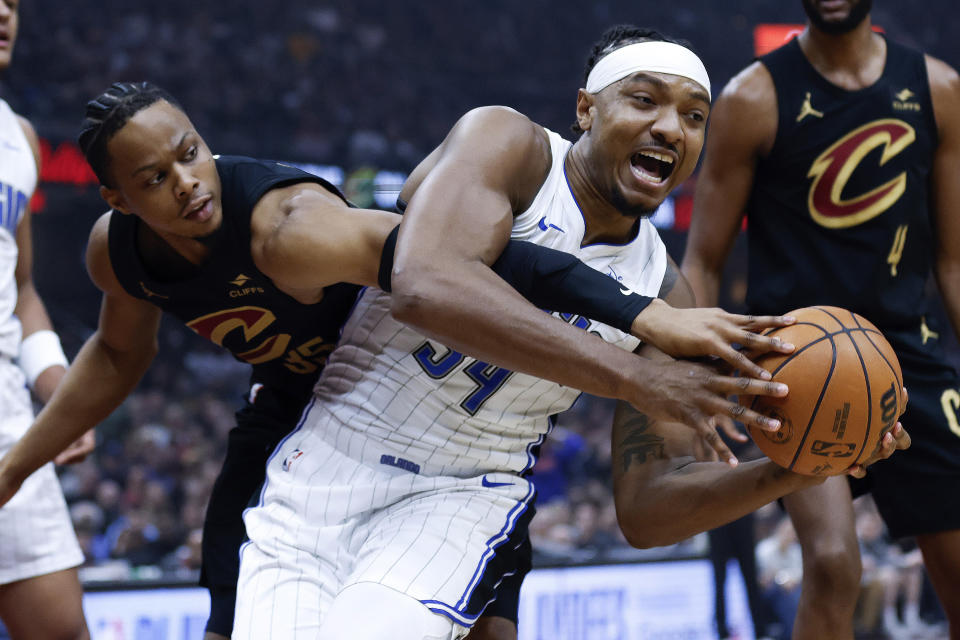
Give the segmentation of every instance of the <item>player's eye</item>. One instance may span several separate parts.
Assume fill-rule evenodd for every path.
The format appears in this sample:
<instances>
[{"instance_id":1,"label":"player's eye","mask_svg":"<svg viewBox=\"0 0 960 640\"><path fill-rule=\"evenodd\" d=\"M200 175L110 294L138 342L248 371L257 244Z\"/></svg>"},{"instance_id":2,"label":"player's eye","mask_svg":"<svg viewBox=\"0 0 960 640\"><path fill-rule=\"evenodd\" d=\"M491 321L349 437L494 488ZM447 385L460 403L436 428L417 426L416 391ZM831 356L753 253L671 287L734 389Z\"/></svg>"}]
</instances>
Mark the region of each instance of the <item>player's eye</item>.
<instances>
[{"instance_id":1,"label":"player's eye","mask_svg":"<svg viewBox=\"0 0 960 640\"><path fill-rule=\"evenodd\" d=\"M159 184L164 180L165 174L160 171L149 178L147 182L147 186L153 186Z\"/></svg>"},{"instance_id":2,"label":"player's eye","mask_svg":"<svg viewBox=\"0 0 960 640\"><path fill-rule=\"evenodd\" d=\"M196 145L191 145L187 150L184 155L185 160L189 161L195 159L197 155L198 150Z\"/></svg>"}]
</instances>

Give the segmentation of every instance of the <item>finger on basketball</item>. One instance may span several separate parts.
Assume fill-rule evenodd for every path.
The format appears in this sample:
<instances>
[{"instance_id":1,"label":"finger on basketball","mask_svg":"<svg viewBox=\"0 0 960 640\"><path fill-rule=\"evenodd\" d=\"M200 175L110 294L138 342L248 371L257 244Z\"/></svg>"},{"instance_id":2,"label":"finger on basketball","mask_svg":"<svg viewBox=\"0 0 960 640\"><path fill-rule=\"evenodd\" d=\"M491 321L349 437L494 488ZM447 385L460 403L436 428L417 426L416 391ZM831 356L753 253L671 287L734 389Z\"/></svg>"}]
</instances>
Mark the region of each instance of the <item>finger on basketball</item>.
<instances>
[{"instance_id":1,"label":"finger on basketball","mask_svg":"<svg viewBox=\"0 0 960 640\"><path fill-rule=\"evenodd\" d=\"M761 331L767 329L788 326L795 323L795 317L785 315L775 316L761 316L751 315L749 316L739 316L744 319L743 326L751 331Z\"/></svg>"},{"instance_id":2,"label":"finger on basketball","mask_svg":"<svg viewBox=\"0 0 960 640\"><path fill-rule=\"evenodd\" d=\"M891 432L896 441L896 449L902 450L910 447L912 442L911 437L907 431L900 422L897 422Z\"/></svg>"},{"instance_id":3,"label":"finger on basketball","mask_svg":"<svg viewBox=\"0 0 960 640\"><path fill-rule=\"evenodd\" d=\"M748 436L737 428L736 423L729 416L718 416L717 420L719 427L726 436L735 441L743 443L749 441Z\"/></svg>"},{"instance_id":4,"label":"finger on basketball","mask_svg":"<svg viewBox=\"0 0 960 640\"><path fill-rule=\"evenodd\" d=\"M719 357L731 367L731 370L739 370L745 374L763 380L768 380L772 377L770 372L751 361L744 353L726 345L719 350Z\"/></svg>"},{"instance_id":5,"label":"finger on basketball","mask_svg":"<svg viewBox=\"0 0 960 640\"><path fill-rule=\"evenodd\" d=\"M786 384L779 382L774 382L746 377L747 376L739 376L735 377L718 377L717 382L719 388L717 390L727 394L768 396L777 397L785 397L789 392L789 388Z\"/></svg>"},{"instance_id":6,"label":"finger on basketball","mask_svg":"<svg viewBox=\"0 0 960 640\"><path fill-rule=\"evenodd\" d=\"M778 419L772 418L747 408L742 405L730 402L729 415L738 420L746 424L751 424L765 431L776 431L780 429L781 423Z\"/></svg>"},{"instance_id":7,"label":"finger on basketball","mask_svg":"<svg viewBox=\"0 0 960 640\"><path fill-rule=\"evenodd\" d=\"M703 438L706 442L717 454L720 460L724 461L735 467L738 461L732 452L720 436L715 427L715 420L712 419L701 425L700 432Z\"/></svg>"}]
</instances>

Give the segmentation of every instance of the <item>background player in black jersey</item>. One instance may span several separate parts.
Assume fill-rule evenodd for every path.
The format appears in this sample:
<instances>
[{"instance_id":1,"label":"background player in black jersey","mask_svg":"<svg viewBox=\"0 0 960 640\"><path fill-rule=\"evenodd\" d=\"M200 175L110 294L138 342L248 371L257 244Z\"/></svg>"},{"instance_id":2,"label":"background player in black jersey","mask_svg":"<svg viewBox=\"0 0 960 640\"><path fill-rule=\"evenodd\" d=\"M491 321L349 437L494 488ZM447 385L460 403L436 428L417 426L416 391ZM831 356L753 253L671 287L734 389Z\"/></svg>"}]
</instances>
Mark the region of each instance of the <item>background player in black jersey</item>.
<instances>
[{"instance_id":1,"label":"background player in black jersey","mask_svg":"<svg viewBox=\"0 0 960 640\"><path fill-rule=\"evenodd\" d=\"M254 365L250 397L230 438L225 466L214 492L205 525L204 577L213 601L208 637L230 635L238 550L243 534L240 512L263 478L264 462L277 441L294 426L297 414L349 308L352 290L339 283L376 285L384 243L400 218L396 214L350 208L335 189L313 176L284 165L241 158L214 158L182 109L168 95L146 83L118 83L89 103L80 143L102 184L101 193L114 210L95 223L88 246L87 267L104 296L98 329L80 351L61 388L14 452L0 461L0 503L6 501L27 475L86 429L104 419L130 393L154 357L161 310L168 310L196 331ZM624 361L618 349L610 360L603 345L594 345L589 355L579 346L584 334L530 306L524 321L551 340L553 350L570 345L567 367L556 354L547 363L530 358L530 372L609 394L590 374L619 362L617 393L636 404L652 404L660 414L697 417L706 427L710 415L738 410L724 396L744 387L761 394L780 393L762 381L720 376L700 365L656 366L633 356ZM762 350L786 347L747 330L784 323L780 318L744 318L714 310L674 311L661 303L651 303L635 320L633 328L677 355L712 354L742 365L744 357L729 347L731 342L749 342ZM596 273L602 287L614 281ZM672 390L683 387L685 394L672 397Z\"/></svg>"},{"instance_id":2,"label":"background player in black jersey","mask_svg":"<svg viewBox=\"0 0 960 640\"><path fill-rule=\"evenodd\" d=\"M737 74L716 102L704 167L698 181L692 225L682 266L703 305L716 304L724 262L746 212L748 217L749 263L748 304L752 312L789 309L819 303L848 307L878 324L897 351L911 399L902 420L914 437L911 449L871 468L864 487L854 482L854 491L870 488L893 537L916 536L934 585L950 619L951 638L960 638L960 435L957 373L945 362L936 332L927 325L923 289L932 268L954 330L960 329L960 155L960 76L944 62L905 48L871 31L870 0L825 1L803 0L810 24L798 38ZM853 638L852 619L859 588L860 565L849 486L842 478L831 478L820 486L784 498L804 550L803 595L794 631L794 638Z\"/></svg>"}]
</instances>

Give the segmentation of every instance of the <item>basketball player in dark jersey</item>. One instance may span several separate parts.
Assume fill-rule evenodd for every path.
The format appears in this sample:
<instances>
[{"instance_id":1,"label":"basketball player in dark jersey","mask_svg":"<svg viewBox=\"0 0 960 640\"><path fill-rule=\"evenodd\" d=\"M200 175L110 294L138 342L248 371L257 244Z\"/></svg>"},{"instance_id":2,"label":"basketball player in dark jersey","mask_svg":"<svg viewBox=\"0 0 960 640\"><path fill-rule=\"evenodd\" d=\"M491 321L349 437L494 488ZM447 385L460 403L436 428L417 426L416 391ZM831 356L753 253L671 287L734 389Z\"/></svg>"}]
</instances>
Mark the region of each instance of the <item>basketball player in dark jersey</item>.
<instances>
[{"instance_id":1,"label":"basketball player in dark jersey","mask_svg":"<svg viewBox=\"0 0 960 640\"><path fill-rule=\"evenodd\" d=\"M951 638L960 638L960 401L957 373L944 359L937 329L928 316L923 291L932 269L954 330L960 328L960 163L960 77L946 63L895 43L871 30L870 0L802 1L810 22L800 36L746 68L729 83L715 105L704 167L698 181L692 225L682 267L703 305L716 304L723 265L746 211L749 243L748 306L757 314L823 303L846 307L865 316L884 332L899 356L910 401L902 421L912 434L913 447L871 468L864 482L853 484L854 493L870 489L893 537L915 536L933 583L950 620ZM851 638L861 570L848 482L832 477L822 485L783 499L796 527L804 557L803 590L793 638Z\"/></svg>"},{"instance_id":2,"label":"basketball player in dark jersey","mask_svg":"<svg viewBox=\"0 0 960 640\"><path fill-rule=\"evenodd\" d=\"M113 209L95 224L88 247L88 270L104 296L98 330L81 350L60 391L16 450L0 463L0 503L5 502L29 473L115 409L135 386L155 354L160 312L167 310L193 329L253 365L249 398L230 437L224 469L215 487L205 525L203 579L213 598L208 638L230 635L239 546L243 533L240 513L263 478L264 462L278 440L291 430L361 285L377 285L383 247L400 219L396 214L350 208L336 189L316 177L285 165L244 158L214 158L184 113L169 96L148 84L117 84L89 104L80 142L102 185L100 192ZM588 360L579 346L583 333L537 310L525 320L552 339L558 354L531 372L578 384L613 360L621 364L619 394L637 404L654 403L665 415L698 416L703 424L714 414L740 411L724 397L745 386L756 394L779 395L782 391L761 380L727 377L699 365L654 366L639 358L609 360L600 344ZM730 348L730 342L748 342L760 349L787 349L776 341L755 336L749 331L785 323L782 318L745 318L714 310L674 311L656 300L625 324L676 355L715 354L741 365L744 357ZM513 586L513 611L491 613L514 620L519 579ZM563 344L579 354L563 366ZM682 386L690 394L673 398L667 391ZM600 289L614 281L597 272ZM485 623L475 631L481 637L509 637L486 634ZM631 298L614 285L616 300Z\"/></svg>"}]
</instances>

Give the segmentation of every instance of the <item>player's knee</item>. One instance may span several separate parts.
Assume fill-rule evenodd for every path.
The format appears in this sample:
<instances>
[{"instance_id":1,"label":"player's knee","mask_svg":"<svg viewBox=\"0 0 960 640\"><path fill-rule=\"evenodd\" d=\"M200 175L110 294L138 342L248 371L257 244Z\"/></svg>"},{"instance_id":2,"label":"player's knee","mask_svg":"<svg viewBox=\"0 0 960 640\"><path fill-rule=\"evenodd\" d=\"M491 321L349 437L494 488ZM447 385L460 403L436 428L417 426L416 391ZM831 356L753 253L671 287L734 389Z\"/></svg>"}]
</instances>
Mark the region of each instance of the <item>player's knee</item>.
<instances>
[{"instance_id":1,"label":"player's knee","mask_svg":"<svg viewBox=\"0 0 960 640\"><path fill-rule=\"evenodd\" d=\"M377 640L388 637L397 640L457 640L465 636L467 629L456 624L447 618L434 613L416 599L389 587L374 582L360 582L348 586L339 593L325 616L319 635L326 640Z\"/></svg>"},{"instance_id":2,"label":"player's knee","mask_svg":"<svg viewBox=\"0 0 960 640\"><path fill-rule=\"evenodd\" d=\"M851 548L849 544L839 542L828 544L820 544L809 550L804 550L803 568L804 572L804 587L813 589L818 594L827 595L832 602L856 601L858 593L862 570L859 552L855 545Z\"/></svg>"}]
</instances>

